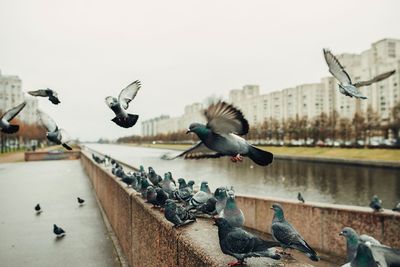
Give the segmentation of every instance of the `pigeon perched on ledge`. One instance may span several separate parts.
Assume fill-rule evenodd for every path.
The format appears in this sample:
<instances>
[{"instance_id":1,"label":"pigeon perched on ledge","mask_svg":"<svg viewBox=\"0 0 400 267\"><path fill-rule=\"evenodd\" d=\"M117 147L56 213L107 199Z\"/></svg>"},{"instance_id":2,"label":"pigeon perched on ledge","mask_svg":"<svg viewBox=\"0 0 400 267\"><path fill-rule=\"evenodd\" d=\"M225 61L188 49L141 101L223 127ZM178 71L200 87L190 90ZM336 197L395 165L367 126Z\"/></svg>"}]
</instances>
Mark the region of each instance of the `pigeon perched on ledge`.
<instances>
[{"instance_id":1,"label":"pigeon perched on ledge","mask_svg":"<svg viewBox=\"0 0 400 267\"><path fill-rule=\"evenodd\" d=\"M244 224L245 218L243 213L241 209L237 207L236 201L235 200L235 196L233 191L229 191L228 196L225 207L221 212L218 217L225 218L229 224L233 227L242 227Z\"/></svg>"},{"instance_id":2,"label":"pigeon perched on ledge","mask_svg":"<svg viewBox=\"0 0 400 267\"><path fill-rule=\"evenodd\" d=\"M400 202L398 202L394 207L392 210L395 211L400 212Z\"/></svg>"},{"instance_id":3,"label":"pigeon perched on ledge","mask_svg":"<svg viewBox=\"0 0 400 267\"><path fill-rule=\"evenodd\" d=\"M48 89L41 89L34 91L30 91L27 93L33 96L46 97L48 97L49 101L56 105L58 105L60 102L57 92L51 89L47 88Z\"/></svg>"},{"instance_id":4,"label":"pigeon perched on ledge","mask_svg":"<svg viewBox=\"0 0 400 267\"><path fill-rule=\"evenodd\" d=\"M196 217L195 214L186 210L180 206L177 205L173 200L169 199L165 201L165 204L164 215L166 219L172 223L177 227L185 225L191 222L192 222L196 221Z\"/></svg>"},{"instance_id":5,"label":"pigeon perched on ledge","mask_svg":"<svg viewBox=\"0 0 400 267\"><path fill-rule=\"evenodd\" d=\"M21 112L21 110L25 107L26 103L24 102L17 106L12 108L4 113L0 119L0 129L2 133L11 134L16 133L19 129L19 125L12 124L8 123Z\"/></svg>"},{"instance_id":6,"label":"pigeon perched on ledge","mask_svg":"<svg viewBox=\"0 0 400 267\"><path fill-rule=\"evenodd\" d=\"M295 249L306 254L311 260L315 261L319 261L319 257L318 257L316 252L310 247L304 239L288 221L286 221L282 207L278 204L273 204L271 208L274 210L274 216L272 221L271 232L274 239L279 242L284 250L288 248Z\"/></svg>"},{"instance_id":7,"label":"pigeon perched on ledge","mask_svg":"<svg viewBox=\"0 0 400 267\"><path fill-rule=\"evenodd\" d=\"M221 101L210 106L204 111L204 115L207 120L207 124L193 123L189 126L187 133L195 133L200 140L196 145L175 156L164 155L162 159L174 159L178 157L183 157L187 159L216 158L224 156L231 156L231 160L234 162L242 161L245 155L259 165L266 166L273 162L273 154L255 147L250 144L240 136L248 134L249 126L248 122L244 117L241 111L226 102Z\"/></svg>"},{"instance_id":8,"label":"pigeon perched on ledge","mask_svg":"<svg viewBox=\"0 0 400 267\"><path fill-rule=\"evenodd\" d=\"M362 95L358 88L363 86L367 86L373 83L378 82L387 78L394 74L396 70L389 71L376 76L370 80L358 82L353 84L349 75L344 68L333 54L329 50L324 48L323 51L326 62L329 68L329 72L339 81L339 92L347 96L364 99L368 98Z\"/></svg>"},{"instance_id":9,"label":"pigeon perched on ledge","mask_svg":"<svg viewBox=\"0 0 400 267\"><path fill-rule=\"evenodd\" d=\"M301 193L299 191L297 197L297 198L300 202L305 203L305 201Z\"/></svg>"},{"instance_id":10,"label":"pigeon perched on ledge","mask_svg":"<svg viewBox=\"0 0 400 267\"><path fill-rule=\"evenodd\" d=\"M378 212L382 210L382 200L379 199L377 195L374 195L369 205L375 212Z\"/></svg>"},{"instance_id":11,"label":"pigeon perched on ledge","mask_svg":"<svg viewBox=\"0 0 400 267\"><path fill-rule=\"evenodd\" d=\"M141 87L141 84L139 80L136 80L123 89L121 91L118 97L118 99L114 97L110 96L106 97L106 103L110 109L114 112L116 116L111 120L119 126L125 128L129 128L135 125L139 117L138 115L134 114L130 114L125 111L129 107L129 103L134 99L138 92Z\"/></svg>"},{"instance_id":12,"label":"pigeon perched on ledge","mask_svg":"<svg viewBox=\"0 0 400 267\"><path fill-rule=\"evenodd\" d=\"M238 260L236 262L232 262L227 265L232 266L240 265L244 263L246 258L255 257L267 257L278 260L282 257L275 253L275 249L270 249L281 245L277 242L273 241L266 241L248 232L241 228L236 227L232 227L224 218L216 218L215 223L218 227L218 234L220 247L223 253L232 256Z\"/></svg>"}]
</instances>

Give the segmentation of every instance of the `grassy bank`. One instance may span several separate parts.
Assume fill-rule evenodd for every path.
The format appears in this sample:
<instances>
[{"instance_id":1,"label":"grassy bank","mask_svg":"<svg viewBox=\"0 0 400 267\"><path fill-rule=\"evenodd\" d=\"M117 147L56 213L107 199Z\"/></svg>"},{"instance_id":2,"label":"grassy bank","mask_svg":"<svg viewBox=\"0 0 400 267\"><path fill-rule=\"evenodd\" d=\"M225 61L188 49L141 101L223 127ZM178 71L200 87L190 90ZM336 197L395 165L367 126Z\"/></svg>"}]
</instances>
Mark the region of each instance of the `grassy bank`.
<instances>
[{"instance_id":1,"label":"grassy bank","mask_svg":"<svg viewBox=\"0 0 400 267\"><path fill-rule=\"evenodd\" d=\"M375 160L396 161L400 161L400 149L374 149L352 148L337 148L315 147L286 147L264 146L257 146L260 148L271 152L275 154L284 155L311 156L315 156L333 158L345 158L354 159ZM143 144L140 146L168 149L183 150L191 146L188 145L160 144L159 144Z\"/></svg>"}]
</instances>

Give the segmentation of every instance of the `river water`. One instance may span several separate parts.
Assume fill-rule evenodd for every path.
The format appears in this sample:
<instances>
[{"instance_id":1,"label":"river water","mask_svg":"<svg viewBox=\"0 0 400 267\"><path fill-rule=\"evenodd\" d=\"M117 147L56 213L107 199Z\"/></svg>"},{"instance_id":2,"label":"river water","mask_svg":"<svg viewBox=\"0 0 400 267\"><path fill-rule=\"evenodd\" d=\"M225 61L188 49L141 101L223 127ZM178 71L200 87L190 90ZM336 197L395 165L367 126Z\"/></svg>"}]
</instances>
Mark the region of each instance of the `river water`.
<instances>
[{"instance_id":1,"label":"river water","mask_svg":"<svg viewBox=\"0 0 400 267\"><path fill-rule=\"evenodd\" d=\"M208 181L212 191L219 186L233 186L236 192L249 195L266 196L296 199L298 191L302 193L306 201L363 206L368 206L372 196L376 194L382 199L384 208L393 208L395 202L400 200L400 170L386 168L366 167L337 164L314 163L288 160L275 160L273 164L267 167L262 167L255 165L246 157L242 163L232 163L228 157L217 159L187 160L181 159L163 160L159 157L166 153L179 153L171 150L118 145L86 144L91 148L134 166L144 165L145 167L152 166L161 177L166 171L171 171L175 179L182 177L187 180L192 179L198 184L204 180Z\"/></svg>"}]
</instances>

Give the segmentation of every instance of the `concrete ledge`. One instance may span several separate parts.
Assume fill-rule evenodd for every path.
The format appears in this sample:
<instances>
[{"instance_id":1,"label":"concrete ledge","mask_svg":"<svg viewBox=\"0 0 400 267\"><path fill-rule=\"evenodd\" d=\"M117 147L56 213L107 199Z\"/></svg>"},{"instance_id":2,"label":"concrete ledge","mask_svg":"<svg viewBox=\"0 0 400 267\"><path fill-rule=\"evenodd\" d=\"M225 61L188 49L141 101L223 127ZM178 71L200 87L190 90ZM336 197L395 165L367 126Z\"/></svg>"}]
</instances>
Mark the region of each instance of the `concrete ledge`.
<instances>
[{"instance_id":1,"label":"concrete ledge","mask_svg":"<svg viewBox=\"0 0 400 267\"><path fill-rule=\"evenodd\" d=\"M346 226L354 228L357 232L372 235L384 244L394 247L400 247L400 213L389 210L385 210L382 212L373 212L370 208L364 207L308 202L304 204L294 201L285 199L239 195L236 198L239 207L243 210L246 219L245 226L262 232L271 233L271 226L273 214L270 209L273 203L279 203L283 206L286 217L313 248L324 253L341 257L345 257L345 243L344 238L338 235L342 228Z\"/></svg>"},{"instance_id":2,"label":"concrete ledge","mask_svg":"<svg viewBox=\"0 0 400 267\"><path fill-rule=\"evenodd\" d=\"M79 150L74 150L70 151L55 151L35 152L25 152L24 155L25 161L32 161L51 160L68 160L66 159L72 160L79 159L81 154Z\"/></svg>"}]
</instances>

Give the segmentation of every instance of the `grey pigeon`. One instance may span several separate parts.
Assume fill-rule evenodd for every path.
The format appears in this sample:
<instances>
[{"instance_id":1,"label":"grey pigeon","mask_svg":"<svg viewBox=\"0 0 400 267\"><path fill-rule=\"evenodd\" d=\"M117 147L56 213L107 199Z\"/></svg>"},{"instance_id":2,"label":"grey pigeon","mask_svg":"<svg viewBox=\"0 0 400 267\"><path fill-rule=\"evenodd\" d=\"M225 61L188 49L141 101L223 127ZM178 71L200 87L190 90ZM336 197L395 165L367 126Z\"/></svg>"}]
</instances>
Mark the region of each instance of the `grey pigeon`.
<instances>
[{"instance_id":1,"label":"grey pigeon","mask_svg":"<svg viewBox=\"0 0 400 267\"><path fill-rule=\"evenodd\" d=\"M80 206L84 204L85 200L79 197L77 197L77 200Z\"/></svg>"},{"instance_id":2,"label":"grey pigeon","mask_svg":"<svg viewBox=\"0 0 400 267\"><path fill-rule=\"evenodd\" d=\"M319 257L318 257L316 252L310 247L304 239L288 221L286 221L282 207L278 204L273 204L271 208L274 210L274 216L272 221L271 232L274 239L279 242L284 250L288 248L295 249L306 254L311 260L315 261L319 261Z\"/></svg>"},{"instance_id":3,"label":"grey pigeon","mask_svg":"<svg viewBox=\"0 0 400 267\"><path fill-rule=\"evenodd\" d=\"M386 246L382 245L374 244L370 242L363 242L369 246L372 252L375 261L379 263L379 266L398 267L400 266L400 250Z\"/></svg>"},{"instance_id":4,"label":"grey pigeon","mask_svg":"<svg viewBox=\"0 0 400 267\"><path fill-rule=\"evenodd\" d=\"M173 196L173 191L174 193L176 189L175 184L172 180L172 176L170 172L168 172L164 174L164 178L162 182L159 183L161 183L161 187L164 191L165 192L171 197Z\"/></svg>"},{"instance_id":5,"label":"grey pigeon","mask_svg":"<svg viewBox=\"0 0 400 267\"><path fill-rule=\"evenodd\" d=\"M129 107L129 103L134 99L138 92L141 87L141 84L139 80L136 80L123 89L122 90L117 98L110 96L106 97L106 103L110 109L114 112L116 116L111 120L115 123L121 127L125 128L129 128L135 125L139 117L138 115L134 114L130 114L125 111Z\"/></svg>"},{"instance_id":6,"label":"grey pigeon","mask_svg":"<svg viewBox=\"0 0 400 267\"><path fill-rule=\"evenodd\" d=\"M157 186L162 180L162 179L155 171L152 167L149 167L148 170L149 170L148 173L148 177L151 183L155 186Z\"/></svg>"},{"instance_id":7,"label":"grey pigeon","mask_svg":"<svg viewBox=\"0 0 400 267\"><path fill-rule=\"evenodd\" d=\"M35 209L36 213L39 214L43 211L42 210L40 204L37 204L34 209Z\"/></svg>"},{"instance_id":8,"label":"grey pigeon","mask_svg":"<svg viewBox=\"0 0 400 267\"><path fill-rule=\"evenodd\" d=\"M146 192L147 190L146 197L147 202L153 205L153 207L159 206L158 202L157 201L157 194L155 188L152 186L148 186Z\"/></svg>"},{"instance_id":9,"label":"grey pigeon","mask_svg":"<svg viewBox=\"0 0 400 267\"><path fill-rule=\"evenodd\" d=\"M366 81L361 81L353 84L349 75L344 68L340 63L336 57L327 49L323 49L324 56L327 64L329 68L329 72L339 81L339 92L347 96L364 99L368 99L357 89L363 86L367 86L373 83L378 82L387 78L394 74L395 70L383 73L376 76L370 80Z\"/></svg>"},{"instance_id":10,"label":"grey pigeon","mask_svg":"<svg viewBox=\"0 0 400 267\"><path fill-rule=\"evenodd\" d=\"M213 195L200 190L201 191L196 192L193 196L189 201L189 205L185 208L188 210L194 209L197 207L206 203L208 199L213 197Z\"/></svg>"},{"instance_id":11,"label":"grey pigeon","mask_svg":"<svg viewBox=\"0 0 400 267\"><path fill-rule=\"evenodd\" d=\"M159 207L163 208L165 204L167 199L169 198L168 194L161 189L162 188L155 188L157 194L156 199L158 206L161 206Z\"/></svg>"},{"instance_id":12,"label":"grey pigeon","mask_svg":"<svg viewBox=\"0 0 400 267\"><path fill-rule=\"evenodd\" d=\"M212 197L208 199L207 202L197 207L196 210L201 212L205 214L212 215L217 215L216 208L217 199L214 197Z\"/></svg>"},{"instance_id":13,"label":"grey pigeon","mask_svg":"<svg viewBox=\"0 0 400 267\"><path fill-rule=\"evenodd\" d=\"M377 195L374 195L369 205L374 211L378 212L382 210L382 202L378 197Z\"/></svg>"},{"instance_id":14,"label":"grey pigeon","mask_svg":"<svg viewBox=\"0 0 400 267\"><path fill-rule=\"evenodd\" d=\"M192 191L188 186L183 178L179 178L178 180L179 188L173 194L175 199L180 200L178 201L188 202L192 197Z\"/></svg>"},{"instance_id":15,"label":"grey pigeon","mask_svg":"<svg viewBox=\"0 0 400 267\"><path fill-rule=\"evenodd\" d=\"M232 262L227 265L232 266L240 265L244 263L246 258L255 257L268 257L277 260L281 259L280 255L276 254L272 248L281 245L277 242L264 240L248 232L241 228L237 227L233 227L223 218L217 218L215 223L218 227L218 234L220 247L223 253L232 256L236 258L237 262Z\"/></svg>"},{"instance_id":16,"label":"grey pigeon","mask_svg":"<svg viewBox=\"0 0 400 267\"><path fill-rule=\"evenodd\" d=\"M395 211L400 212L400 200L394 207L392 210Z\"/></svg>"},{"instance_id":17,"label":"grey pigeon","mask_svg":"<svg viewBox=\"0 0 400 267\"><path fill-rule=\"evenodd\" d=\"M60 102L57 92L51 89L47 88L48 89L41 89L34 91L30 91L27 93L33 96L46 97L48 97L49 101L56 105L58 105Z\"/></svg>"},{"instance_id":18,"label":"grey pigeon","mask_svg":"<svg viewBox=\"0 0 400 267\"><path fill-rule=\"evenodd\" d=\"M128 188L132 183L134 183L135 178L134 178L131 176L129 176L125 174L122 178L121 181L127 185Z\"/></svg>"},{"instance_id":19,"label":"grey pigeon","mask_svg":"<svg viewBox=\"0 0 400 267\"><path fill-rule=\"evenodd\" d=\"M234 191L229 191L228 196L225 207L221 212L218 217L225 218L229 224L233 227L242 227L244 224L245 218L243 213L241 209L237 207L236 201L235 200L235 196L233 192Z\"/></svg>"},{"instance_id":20,"label":"grey pigeon","mask_svg":"<svg viewBox=\"0 0 400 267\"><path fill-rule=\"evenodd\" d=\"M60 238L64 236L65 236L66 233L65 232L61 227L58 227L55 223L53 226L53 233L58 237L56 238Z\"/></svg>"},{"instance_id":21,"label":"grey pigeon","mask_svg":"<svg viewBox=\"0 0 400 267\"><path fill-rule=\"evenodd\" d=\"M141 177L140 180L139 192L141 193L142 197L146 199L147 197L147 190L148 186L150 186L149 182L148 182L147 178L145 178Z\"/></svg>"},{"instance_id":22,"label":"grey pigeon","mask_svg":"<svg viewBox=\"0 0 400 267\"><path fill-rule=\"evenodd\" d=\"M14 124L10 124L10 121L18 115L21 110L25 107L26 103L24 102L17 106L12 108L4 113L0 118L0 129L2 133L11 134L16 133L19 129L19 125Z\"/></svg>"},{"instance_id":23,"label":"grey pigeon","mask_svg":"<svg viewBox=\"0 0 400 267\"><path fill-rule=\"evenodd\" d=\"M221 101L211 105L204 111L204 115L207 120L207 124L193 123L189 126L187 133L194 133L198 136L200 140L197 144L176 156L167 158L172 159L184 156L185 159L215 158L225 156L231 156L232 162L242 161L243 156L247 156L259 165L264 166L269 165L273 160L273 154L269 152L259 149L251 145L239 135L247 135L250 126L240 110L225 102Z\"/></svg>"},{"instance_id":24,"label":"grey pigeon","mask_svg":"<svg viewBox=\"0 0 400 267\"><path fill-rule=\"evenodd\" d=\"M169 199L165 201L165 207L164 212L165 218L172 223L177 227L188 224L188 223L196 221L196 219L195 214L190 212L179 206L173 201L173 200Z\"/></svg>"},{"instance_id":25,"label":"grey pigeon","mask_svg":"<svg viewBox=\"0 0 400 267\"><path fill-rule=\"evenodd\" d=\"M346 265L342 265L342 267L378 267L380 266L376 261L368 244L368 243L359 242L361 243L358 245L355 258L350 262L345 264Z\"/></svg>"},{"instance_id":26,"label":"grey pigeon","mask_svg":"<svg viewBox=\"0 0 400 267\"><path fill-rule=\"evenodd\" d=\"M367 235L363 235L359 236L357 232L353 229L349 227L344 227L346 228L343 228L339 235L346 237L346 241L347 261L350 262L355 258L358 246L360 242L364 242L368 241L374 244L380 245L380 242L375 239L372 237Z\"/></svg>"},{"instance_id":27,"label":"grey pigeon","mask_svg":"<svg viewBox=\"0 0 400 267\"><path fill-rule=\"evenodd\" d=\"M297 197L297 198L300 202L305 203L305 201L301 193L299 191Z\"/></svg>"},{"instance_id":28,"label":"grey pigeon","mask_svg":"<svg viewBox=\"0 0 400 267\"><path fill-rule=\"evenodd\" d=\"M41 120L47 131L46 134L47 139L52 142L62 146L68 150L72 150L72 148L66 143L70 141L70 140L67 133L63 129L59 129L57 125L53 119L45 113L41 111L38 111Z\"/></svg>"},{"instance_id":29,"label":"grey pigeon","mask_svg":"<svg viewBox=\"0 0 400 267\"><path fill-rule=\"evenodd\" d=\"M193 187L195 183L193 180L189 180L187 183L188 188L191 190L191 194L193 191Z\"/></svg>"},{"instance_id":30,"label":"grey pigeon","mask_svg":"<svg viewBox=\"0 0 400 267\"><path fill-rule=\"evenodd\" d=\"M202 191L206 193L211 195L212 194L210 189L208 185L208 182L207 181L203 181L202 183L201 181L200 190L201 191Z\"/></svg>"},{"instance_id":31,"label":"grey pigeon","mask_svg":"<svg viewBox=\"0 0 400 267\"><path fill-rule=\"evenodd\" d=\"M214 198L215 197L217 201L216 204L216 210L217 214L220 214L223 209L225 208L228 195L227 196L227 191L226 187L219 187L215 190L214 194Z\"/></svg>"}]
</instances>

